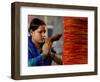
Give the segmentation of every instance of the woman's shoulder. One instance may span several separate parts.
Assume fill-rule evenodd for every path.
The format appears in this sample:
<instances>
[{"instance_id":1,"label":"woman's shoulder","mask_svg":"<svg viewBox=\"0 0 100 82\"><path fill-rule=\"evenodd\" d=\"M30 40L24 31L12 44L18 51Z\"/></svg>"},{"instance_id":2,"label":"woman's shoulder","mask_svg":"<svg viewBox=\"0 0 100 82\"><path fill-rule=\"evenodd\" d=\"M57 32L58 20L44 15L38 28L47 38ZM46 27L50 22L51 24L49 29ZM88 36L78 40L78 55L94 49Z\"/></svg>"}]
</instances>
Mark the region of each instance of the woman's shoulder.
<instances>
[{"instance_id":1,"label":"woman's shoulder","mask_svg":"<svg viewBox=\"0 0 100 82\"><path fill-rule=\"evenodd\" d=\"M28 37L28 47L32 48L36 48L34 43L32 42L31 37Z\"/></svg>"}]
</instances>

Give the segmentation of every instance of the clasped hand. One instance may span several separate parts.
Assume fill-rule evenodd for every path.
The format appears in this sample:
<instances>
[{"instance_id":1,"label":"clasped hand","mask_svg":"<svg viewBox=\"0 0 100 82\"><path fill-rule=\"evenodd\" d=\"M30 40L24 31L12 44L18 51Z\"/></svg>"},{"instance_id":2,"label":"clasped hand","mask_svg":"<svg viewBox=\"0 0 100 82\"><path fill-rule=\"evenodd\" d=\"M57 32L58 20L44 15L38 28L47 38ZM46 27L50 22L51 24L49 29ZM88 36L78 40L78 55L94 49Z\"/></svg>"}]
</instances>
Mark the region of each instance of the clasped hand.
<instances>
[{"instance_id":1,"label":"clasped hand","mask_svg":"<svg viewBox=\"0 0 100 82\"><path fill-rule=\"evenodd\" d=\"M48 38L45 39L45 42L42 48L43 54L46 56L50 56L52 52L51 51L53 42L56 41L57 41L61 38L62 34L56 34L55 36Z\"/></svg>"}]
</instances>

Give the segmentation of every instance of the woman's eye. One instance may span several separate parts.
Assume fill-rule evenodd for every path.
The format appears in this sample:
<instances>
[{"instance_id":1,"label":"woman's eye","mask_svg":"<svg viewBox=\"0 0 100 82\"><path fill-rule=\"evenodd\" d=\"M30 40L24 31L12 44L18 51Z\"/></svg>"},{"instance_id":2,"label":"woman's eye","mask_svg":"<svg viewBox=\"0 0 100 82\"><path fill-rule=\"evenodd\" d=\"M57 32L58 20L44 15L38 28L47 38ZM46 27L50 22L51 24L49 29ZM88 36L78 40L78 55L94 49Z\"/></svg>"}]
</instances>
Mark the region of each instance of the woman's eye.
<instances>
[{"instance_id":1,"label":"woman's eye","mask_svg":"<svg viewBox=\"0 0 100 82\"><path fill-rule=\"evenodd\" d=\"M39 33L42 33L40 30Z\"/></svg>"},{"instance_id":2,"label":"woman's eye","mask_svg":"<svg viewBox=\"0 0 100 82\"><path fill-rule=\"evenodd\" d=\"M46 33L46 31L43 32Z\"/></svg>"}]
</instances>

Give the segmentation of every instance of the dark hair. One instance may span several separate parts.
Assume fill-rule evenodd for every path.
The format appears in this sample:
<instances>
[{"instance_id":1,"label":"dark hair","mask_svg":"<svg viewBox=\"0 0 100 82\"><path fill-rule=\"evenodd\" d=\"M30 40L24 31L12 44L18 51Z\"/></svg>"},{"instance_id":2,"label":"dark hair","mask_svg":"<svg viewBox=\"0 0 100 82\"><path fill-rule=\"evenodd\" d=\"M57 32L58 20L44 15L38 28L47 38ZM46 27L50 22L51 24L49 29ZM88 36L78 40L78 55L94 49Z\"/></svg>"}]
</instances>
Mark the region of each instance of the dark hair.
<instances>
[{"instance_id":1,"label":"dark hair","mask_svg":"<svg viewBox=\"0 0 100 82\"><path fill-rule=\"evenodd\" d=\"M44 21L37 18L36 18L32 19L32 20L29 27L28 31L30 32L30 30L35 31L37 29L39 29L37 28L41 25L46 25Z\"/></svg>"}]
</instances>

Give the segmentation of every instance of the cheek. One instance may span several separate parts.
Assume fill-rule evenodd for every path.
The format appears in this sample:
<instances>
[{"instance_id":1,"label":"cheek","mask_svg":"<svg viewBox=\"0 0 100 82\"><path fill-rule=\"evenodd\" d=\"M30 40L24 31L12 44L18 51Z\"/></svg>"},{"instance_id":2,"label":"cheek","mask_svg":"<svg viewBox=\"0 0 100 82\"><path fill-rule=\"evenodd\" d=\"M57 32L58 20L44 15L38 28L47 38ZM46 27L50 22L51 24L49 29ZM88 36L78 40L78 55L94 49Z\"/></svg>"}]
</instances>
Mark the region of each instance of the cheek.
<instances>
[{"instance_id":1,"label":"cheek","mask_svg":"<svg viewBox=\"0 0 100 82\"><path fill-rule=\"evenodd\" d=\"M35 37L40 37L40 35L41 34L37 33L36 32Z\"/></svg>"},{"instance_id":2,"label":"cheek","mask_svg":"<svg viewBox=\"0 0 100 82\"><path fill-rule=\"evenodd\" d=\"M34 40L37 40L38 39L38 35L36 33L32 33L31 35Z\"/></svg>"},{"instance_id":3,"label":"cheek","mask_svg":"<svg viewBox=\"0 0 100 82\"><path fill-rule=\"evenodd\" d=\"M40 39L41 41L42 36L38 33L37 32L34 36L35 39L39 41Z\"/></svg>"}]
</instances>

